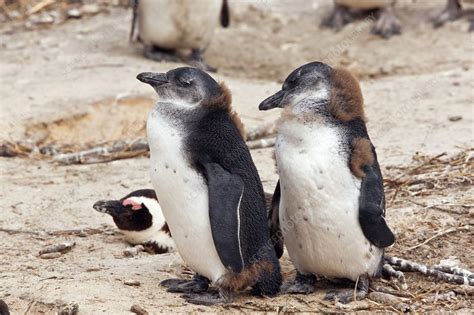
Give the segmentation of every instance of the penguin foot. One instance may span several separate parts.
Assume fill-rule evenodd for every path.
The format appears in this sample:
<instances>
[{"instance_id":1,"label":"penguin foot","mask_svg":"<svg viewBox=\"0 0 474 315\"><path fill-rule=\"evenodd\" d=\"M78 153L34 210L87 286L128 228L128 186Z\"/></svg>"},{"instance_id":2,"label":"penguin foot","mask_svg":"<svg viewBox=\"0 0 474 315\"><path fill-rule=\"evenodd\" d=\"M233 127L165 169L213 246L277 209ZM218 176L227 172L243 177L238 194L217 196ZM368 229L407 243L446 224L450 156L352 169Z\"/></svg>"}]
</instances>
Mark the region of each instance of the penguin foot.
<instances>
[{"instance_id":1,"label":"penguin foot","mask_svg":"<svg viewBox=\"0 0 474 315\"><path fill-rule=\"evenodd\" d=\"M354 19L354 17L350 9L344 6L335 4L334 9L330 16L326 18L322 21L321 26L333 29L337 31L341 30L345 25L351 23Z\"/></svg>"},{"instance_id":2,"label":"penguin foot","mask_svg":"<svg viewBox=\"0 0 474 315\"><path fill-rule=\"evenodd\" d=\"M460 4L458 0L448 0L447 4L444 10L439 14L432 19L433 25L436 28L441 27L445 22L449 21L453 21L461 17L462 15L462 9Z\"/></svg>"},{"instance_id":3,"label":"penguin foot","mask_svg":"<svg viewBox=\"0 0 474 315\"><path fill-rule=\"evenodd\" d=\"M144 50L144 56L149 59L160 62L162 61L175 62L179 62L181 61L179 57L175 54L175 51L171 50L164 49L154 46L150 46L152 47L146 47Z\"/></svg>"},{"instance_id":4,"label":"penguin foot","mask_svg":"<svg viewBox=\"0 0 474 315\"><path fill-rule=\"evenodd\" d=\"M372 29L372 33L378 35L382 36L384 38L389 38L394 35L401 33L401 26L400 22L393 12L393 6L389 6L379 10L379 16Z\"/></svg>"},{"instance_id":5,"label":"penguin foot","mask_svg":"<svg viewBox=\"0 0 474 315\"><path fill-rule=\"evenodd\" d=\"M284 284L281 291L284 293L293 294L309 294L313 292L314 292L315 288L316 278L314 275L304 275L298 272L296 276L294 281L290 282Z\"/></svg>"},{"instance_id":6,"label":"penguin foot","mask_svg":"<svg viewBox=\"0 0 474 315\"><path fill-rule=\"evenodd\" d=\"M217 68L209 65L204 61L203 54L203 50L201 49L193 49L189 58L188 63L193 66L204 71L211 72L217 72Z\"/></svg>"},{"instance_id":7,"label":"penguin foot","mask_svg":"<svg viewBox=\"0 0 474 315\"><path fill-rule=\"evenodd\" d=\"M211 290L213 291L208 291L202 294L185 294L181 296L188 302L192 304L209 306L230 303L228 302L232 302L233 298L232 294L230 292L223 290Z\"/></svg>"},{"instance_id":8,"label":"penguin foot","mask_svg":"<svg viewBox=\"0 0 474 315\"><path fill-rule=\"evenodd\" d=\"M368 294L369 280L367 276L361 276L358 281L356 290L352 289L347 289L331 290L326 293L325 300L336 300L342 304L346 304L351 302L355 300L362 300L366 298Z\"/></svg>"},{"instance_id":9,"label":"penguin foot","mask_svg":"<svg viewBox=\"0 0 474 315\"><path fill-rule=\"evenodd\" d=\"M166 287L168 292L183 293L197 293L206 292L209 287L209 281L208 279L197 274L195 274L192 280L174 279L168 279L161 282L160 285Z\"/></svg>"}]
</instances>

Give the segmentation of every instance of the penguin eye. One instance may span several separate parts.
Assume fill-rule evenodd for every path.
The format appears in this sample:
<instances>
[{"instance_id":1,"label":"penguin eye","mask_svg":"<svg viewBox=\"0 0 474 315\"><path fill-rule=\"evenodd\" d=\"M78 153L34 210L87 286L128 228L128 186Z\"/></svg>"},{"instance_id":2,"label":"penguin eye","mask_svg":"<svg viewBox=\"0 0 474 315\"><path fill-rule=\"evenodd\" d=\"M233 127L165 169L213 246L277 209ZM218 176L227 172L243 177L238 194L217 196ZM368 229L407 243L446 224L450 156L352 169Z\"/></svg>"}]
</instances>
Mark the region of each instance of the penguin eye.
<instances>
[{"instance_id":1,"label":"penguin eye","mask_svg":"<svg viewBox=\"0 0 474 315\"><path fill-rule=\"evenodd\" d=\"M178 81L182 86L187 87L191 85L192 85L193 81L192 79L188 78L180 78Z\"/></svg>"}]
</instances>

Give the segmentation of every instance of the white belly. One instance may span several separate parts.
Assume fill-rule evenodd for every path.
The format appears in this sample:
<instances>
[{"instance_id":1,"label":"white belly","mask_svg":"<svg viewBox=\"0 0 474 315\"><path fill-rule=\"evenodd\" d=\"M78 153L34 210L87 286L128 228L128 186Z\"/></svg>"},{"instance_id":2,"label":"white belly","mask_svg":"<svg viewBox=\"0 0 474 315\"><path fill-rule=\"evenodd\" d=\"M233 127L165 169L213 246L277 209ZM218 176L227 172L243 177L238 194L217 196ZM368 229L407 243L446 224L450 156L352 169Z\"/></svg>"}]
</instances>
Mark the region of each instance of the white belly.
<instances>
[{"instance_id":1,"label":"white belly","mask_svg":"<svg viewBox=\"0 0 474 315\"><path fill-rule=\"evenodd\" d=\"M144 43L149 45L153 44L163 48L174 49L181 49L204 48L209 44L219 20L219 16L222 4L222 1L216 0L140 0L138 11L138 23L140 38Z\"/></svg>"},{"instance_id":2,"label":"white belly","mask_svg":"<svg viewBox=\"0 0 474 315\"><path fill-rule=\"evenodd\" d=\"M361 229L358 217L358 204L360 180L353 176L348 166L347 159L340 156L349 154L341 152L340 139L337 129L322 125L304 126L293 121L286 121L280 124L276 147L276 156L280 179L282 195L280 203L280 221L288 253L296 268L303 273L311 273L329 277L346 278L356 280L358 276L366 274L372 275L376 273L383 251L369 243Z\"/></svg>"},{"instance_id":3,"label":"white belly","mask_svg":"<svg viewBox=\"0 0 474 315\"><path fill-rule=\"evenodd\" d=\"M185 263L194 271L206 277L215 283L226 271L218 255L212 238L208 208L208 191L202 177L192 168L188 165L182 150L183 138L178 129L154 109L150 113L147 124L147 131L151 157L151 179L177 249Z\"/></svg>"}]
</instances>

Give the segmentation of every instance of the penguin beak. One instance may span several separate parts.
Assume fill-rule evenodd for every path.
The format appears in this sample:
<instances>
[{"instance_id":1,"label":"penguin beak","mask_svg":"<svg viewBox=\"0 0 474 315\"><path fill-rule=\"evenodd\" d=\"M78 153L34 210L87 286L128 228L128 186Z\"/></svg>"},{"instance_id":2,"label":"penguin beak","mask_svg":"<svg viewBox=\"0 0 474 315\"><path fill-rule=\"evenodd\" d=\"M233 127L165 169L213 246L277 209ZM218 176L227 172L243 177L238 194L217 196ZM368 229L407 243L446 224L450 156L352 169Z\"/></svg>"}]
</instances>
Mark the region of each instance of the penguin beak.
<instances>
[{"instance_id":1,"label":"penguin beak","mask_svg":"<svg viewBox=\"0 0 474 315\"><path fill-rule=\"evenodd\" d=\"M151 86L156 87L164 84L169 83L166 73L160 73L145 72L138 74L136 78L140 81L144 83L150 84Z\"/></svg>"},{"instance_id":2,"label":"penguin beak","mask_svg":"<svg viewBox=\"0 0 474 315\"><path fill-rule=\"evenodd\" d=\"M259 110L267 110L279 107L282 107L282 102L286 95L286 91L281 90L280 91L262 101L259 106Z\"/></svg>"},{"instance_id":3,"label":"penguin beak","mask_svg":"<svg viewBox=\"0 0 474 315\"><path fill-rule=\"evenodd\" d=\"M102 200L95 203L94 203L93 207L96 211L109 214L109 215L113 215L118 213L122 207L122 205L120 201L116 200Z\"/></svg>"}]
</instances>

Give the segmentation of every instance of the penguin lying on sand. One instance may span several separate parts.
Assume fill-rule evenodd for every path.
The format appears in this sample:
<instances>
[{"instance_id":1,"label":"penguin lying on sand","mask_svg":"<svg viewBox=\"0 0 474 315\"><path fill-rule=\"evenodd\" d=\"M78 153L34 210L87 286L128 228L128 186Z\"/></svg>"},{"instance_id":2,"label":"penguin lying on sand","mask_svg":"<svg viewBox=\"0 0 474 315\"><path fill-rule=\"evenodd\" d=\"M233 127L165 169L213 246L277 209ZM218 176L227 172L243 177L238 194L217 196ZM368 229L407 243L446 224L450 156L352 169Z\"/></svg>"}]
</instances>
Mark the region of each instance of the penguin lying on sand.
<instances>
[{"instance_id":1,"label":"penguin lying on sand","mask_svg":"<svg viewBox=\"0 0 474 315\"><path fill-rule=\"evenodd\" d=\"M345 70L332 68L322 62L312 62L294 70L286 79L281 90L258 105L261 110L284 108L277 127L276 160L280 178L275 192L271 220L272 239L281 230L289 255L297 270L296 280L285 288L288 293L309 293L313 291L316 279L315 275L331 278L345 278L357 282L357 300L366 297L370 278L379 276L381 271L384 248L393 244L395 239L385 220L385 201L382 177L377 160L375 149L371 142L366 129L362 95L358 82ZM354 299L354 290L329 292L327 298L336 298L344 304ZM282 239L275 246L280 256L283 251Z\"/></svg>"},{"instance_id":2,"label":"penguin lying on sand","mask_svg":"<svg viewBox=\"0 0 474 315\"><path fill-rule=\"evenodd\" d=\"M97 211L111 215L115 223L119 229L124 235L127 242L133 245L141 244L151 253L159 254L168 252L172 250L174 246L168 226L165 221L161 209L154 191L150 189L143 189L132 192L119 200L104 200L98 201L92 206Z\"/></svg>"},{"instance_id":3,"label":"penguin lying on sand","mask_svg":"<svg viewBox=\"0 0 474 315\"><path fill-rule=\"evenodd\" d=\"M191 55L186 62L209 71L216 71L216 69L204 63L202 56L204 51L210 43L216 27L219 22L225 28L230 24L229 8L227 0L179 0L134 0L132 25L130 37L133 40L135 26L138 21L138 29L139 39L145 46L144 54L148 58L158 61L182 61L176 54L176 50L191 50Z\"/></svg>"},{"instance_id":4,"label":"penguin lying on sand","mask_svg":"<svg viewBox=\"0 0 474 315\"><path fill-rule=\"evenodd\" d=\"M151 178L178 251L187 266L198 274L190 281L171 279L161 282L169 291L189 293L185 296L188 302L206 305L230 301L234 293L252 287L252 294L272 296L278 293L281 282L280 266L269 237L263 188L251 156L242 136L243 129L239 119L231 107L231 94L223 84L219 85L212 77L199 69L186 67L174 69L166 73L140 73L137 79L152 86L159 96L159 100L148 116L147 131L151 160ZM204 292L210 280L218 288L219 294Z\"/></svg>"},{"instance_id":5,"label":"penguin lying on sand","mask_svg":"<svg viewBox=\"0 0 474 315\"><path fill-rule=\"evenodd\" d=\"M447 0L446 6L444 10L435 17L433 19L433 24L435 27L439 27L443 25L447 22L456 20L463 16L463 11L461 2L466 3L474 3L474 0ZM474 17L471 15L470 22L469 31L474 31Z\"/></svg>"},{"instance_id":6,"label":"penguin lying on sand","mask_svg":"<svg viewBox=\"0 0 474 315\"><path fill-rule=\"evenodd\" d=\"M385 0L334 0L334 7L333 11L329 17L323 20L321 25L332 28L338 31L344 26L359 17L361 12L376 11L377 19L372 29L372 33L382 36L384 38L388 38L396 34L401 34L401 25L394 13L394 8L396 0L387 1Z\"/></svg>"},{"instance_id":7,"label":"penguin lying on sand","mask_svg":"<svg viewBox=\"0 0 474 315\"><path fill-rule=\"evenodd\" d=\"M173 250L174 246L168 226L163 215L154 190L148 189L141 189L131 193L119 200L105 200L97 201L92 207L99 212L106 213L111 215L116 225L124 235L127 242L133 245L143 245L147 252L154 254L166 253ZM266 210L270 209L272 200L272 194L265 192Z\"/></svg>"}]
</instances>

